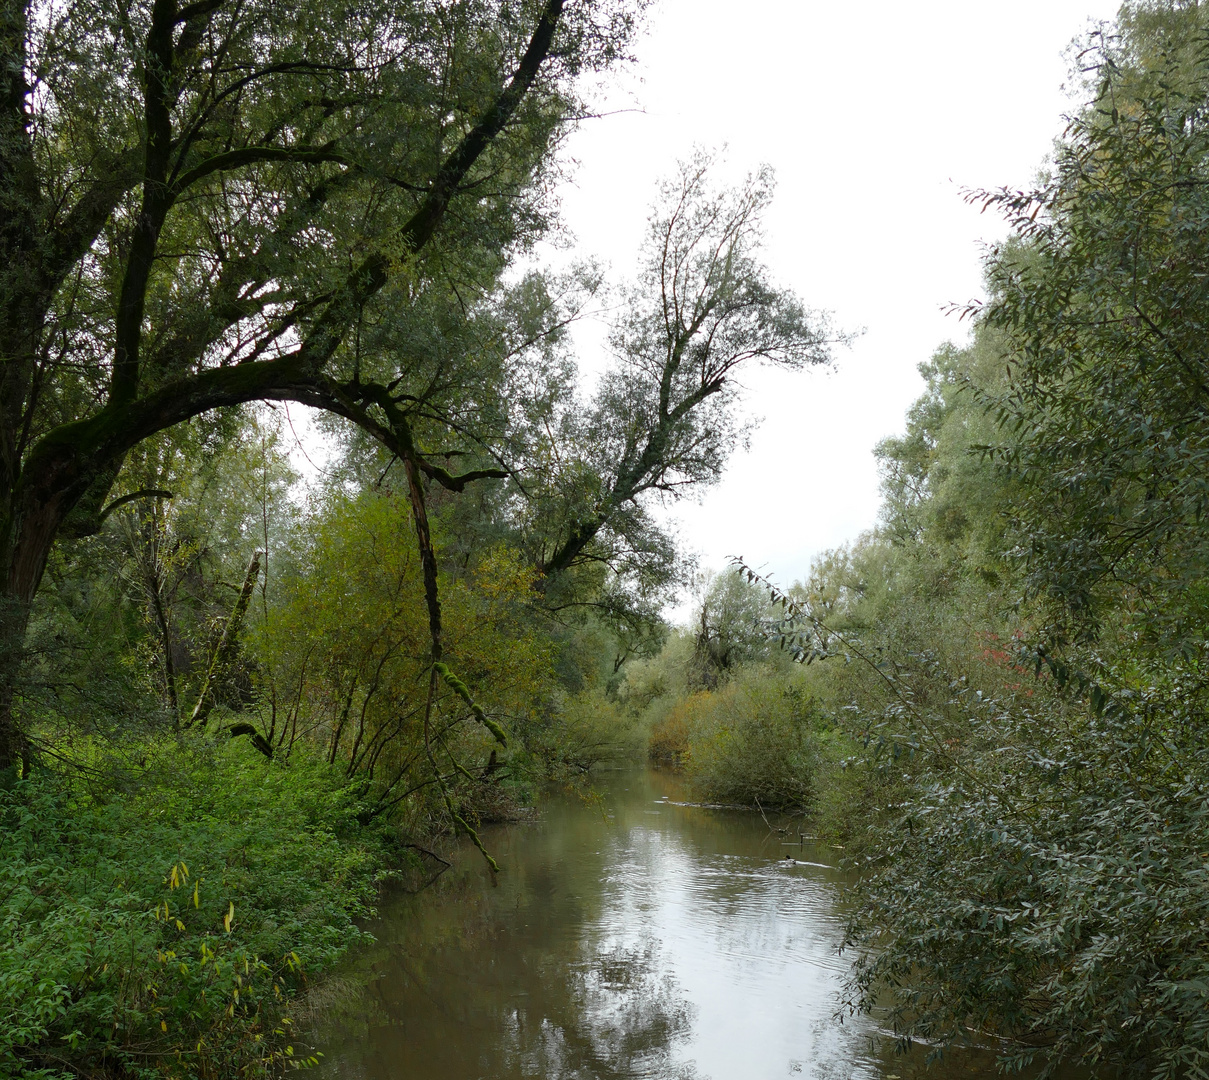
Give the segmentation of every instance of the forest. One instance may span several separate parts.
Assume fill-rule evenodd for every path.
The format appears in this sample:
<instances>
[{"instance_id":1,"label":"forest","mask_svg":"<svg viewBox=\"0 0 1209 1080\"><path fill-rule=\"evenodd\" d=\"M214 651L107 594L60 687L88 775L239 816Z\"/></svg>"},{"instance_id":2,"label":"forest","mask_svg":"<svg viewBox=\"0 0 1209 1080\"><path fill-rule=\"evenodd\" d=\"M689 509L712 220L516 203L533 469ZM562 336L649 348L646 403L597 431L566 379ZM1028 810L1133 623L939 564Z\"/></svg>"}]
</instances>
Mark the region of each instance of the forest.
<instances>
[{"instance_id":1,"label":"forest","mask_svg":"<svg viewBox=\"0 0 1209 1080\"><path fill-rule=\"evenodd\" d=\"M985 257L986 299L957 313L966 336L919 365L927 390L878 450L883 505L876 525L790 584L742 562L700 577L665 510L717 482L748 431L742 376L763 364L798 371L841 362L845 333L772 278L760 254L774 176L764 167L729 185L709 150L671 166L653 204L640 260L620 285L588 258L549 268L537 256L558 233L559 148L591 111L584 87L630 64L647 9L643 0L309 1L22 2L0 11L0 1071L27 1079L275 1076L318 1061L292 1017L326 972L362 941L383 893L428 874L462 841L499 869L482 826L512 819L552 784L590 786L594 768L648 759L683 773L700 800L798 814L846 853L845 1011L877 1013L900 1041L943 1047L993 1034L1003 1069L1082 1067L1102 1076L1193 1077L1209 1073L1209 480L1209 13L1190 0L1135 0L1077 44L1082 98L1032 187L966 193L1009 229ZM608 366L591 385L581 378L573 330L608 297ZM331 457L307 478L289 452L305 405ZM696 590L692 622L670 626L663 612L686 588Z\"/></svg>"}]
</instances>

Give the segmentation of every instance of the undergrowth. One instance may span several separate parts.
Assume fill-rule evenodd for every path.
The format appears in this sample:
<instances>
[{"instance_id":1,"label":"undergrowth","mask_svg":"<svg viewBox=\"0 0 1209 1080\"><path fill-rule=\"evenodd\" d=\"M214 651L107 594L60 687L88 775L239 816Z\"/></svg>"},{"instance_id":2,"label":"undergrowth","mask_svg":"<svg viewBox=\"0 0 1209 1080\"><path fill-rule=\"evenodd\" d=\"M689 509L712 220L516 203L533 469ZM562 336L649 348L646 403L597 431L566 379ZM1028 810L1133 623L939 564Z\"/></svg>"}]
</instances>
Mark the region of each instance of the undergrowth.
<instances>
[{"instance_id":1,"label":"undergrowth","mask_svg":"<svg viewBox=\"0 0 1209 1080\"><path fill-rule=\"evenodd\" d=\"M358 826L356 792L321 761L296 754L288 765L265 759L243 739L224 745L180 739L113 748L86 747L81 767L68 773L42 768L0 793L0 933L8 944L0 953L0 1075L42 1080L81 1076L207 1078L233 1075L254 1077L315 1063L291 1035L291 1007L308 982L366 936L354 920L371 912L379 872L393 857L388 832Z\"/></svg>"}]
</instances>

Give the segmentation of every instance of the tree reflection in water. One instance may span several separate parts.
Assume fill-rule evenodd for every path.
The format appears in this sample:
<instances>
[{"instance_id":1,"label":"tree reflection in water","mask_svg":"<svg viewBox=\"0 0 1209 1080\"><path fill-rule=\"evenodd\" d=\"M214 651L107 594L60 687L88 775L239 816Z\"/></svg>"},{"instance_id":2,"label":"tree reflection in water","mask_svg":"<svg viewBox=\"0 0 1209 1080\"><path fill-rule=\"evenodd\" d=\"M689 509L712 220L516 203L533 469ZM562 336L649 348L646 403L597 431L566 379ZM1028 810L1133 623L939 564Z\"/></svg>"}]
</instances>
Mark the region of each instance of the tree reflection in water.
<instances>
[{"instance_id":1,"label":"tree reflection in water","mask_svg":"<svg viewBox=\"0 0 1209 1080\"><path fill-rule=\"evenodd\" d=\"M567 974L566 985L556 997L566 1004L558 1014L541 1016L535 1026L525 1010L516 1010L504 1041L511 1071L505 1075L541 1076L559 1080L629 1080L638 1076L698 1080L693 1065L674 1062L673 1048L691 1031L693 1010L673 976L662 970L656 942L648 941L637 947L615 946Z\"/></svg>"},{"instance_id":2,"label":"tree reflection in water","mask_svg":"<svg viewBox=\"0 0 1209 1080\"><path fill-rule=\"evenodd\" d=\"M334 1076L397 1080L542 1077L551 1080L704 1080L692 1064L676 1060L676 1050L691 1033L694 1012L654 939L603 946L577 962L560 962L557 956L530 956L520 970L491 952L492 944L515 948L516 942L500 940L500 927L482 910L460 920L457 934L448 926L414 951L418 940L396 941L385 955L380 946L369 953L376 961L344 976L318 995L313 1017L320 1029L318 1042L330 1044L326 1072ZM464 889L453 889L447 898L466 915Z\"/></svg>"},{"instance_id":3,"label":"tree reflection in water","mask_svg":"<svg viewBox=\"0 0 1209 1080\"><path fill-rule=\"evenodd\" d=\"M844 962L836 953L842 930L835 904L844 876L825 863L828 851L786 846L758 816L684 806L674 778L646 772L601 780L610 816L574 797L549 803L538 823L488 830L483 835L505 870L494 880L472 848L428 892L391 900L371 928L379 943L359 952L315 1000L318 1015L302 1019L327 1057L322 1073L329 1080L740 1080L801 1076L815 1080L869 1080L922 1077L926 1052L901 1057L867 1018L836 1019ZM992 1055L963 1053L927 1073L928 1080L989 1080L997 1075Z\"/></svg>"}]
</instances>

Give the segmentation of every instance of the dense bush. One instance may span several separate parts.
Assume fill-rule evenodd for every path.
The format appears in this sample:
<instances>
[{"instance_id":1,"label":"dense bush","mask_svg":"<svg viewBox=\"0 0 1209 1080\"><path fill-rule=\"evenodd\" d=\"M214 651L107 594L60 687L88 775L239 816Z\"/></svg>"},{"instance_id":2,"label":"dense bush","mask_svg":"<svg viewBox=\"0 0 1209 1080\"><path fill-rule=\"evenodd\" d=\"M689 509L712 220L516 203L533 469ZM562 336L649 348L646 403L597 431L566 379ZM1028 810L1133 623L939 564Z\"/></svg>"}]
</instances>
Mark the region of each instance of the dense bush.
<instances>
[{"instance_id":1,"label":"dense bush","mask_svg":"<svg viewBox=\"0 0 1209 1080\"><path fill-rule=\"evenodd\" d=\"M655 764L683 770L699 797L708 801L801 809L814 806L819 770L834 767L840 740L829 710L818 702L818 672L793 665L771 645L774 661L758 659L771 650L763 618L769 605L735 574L731 572L714 582L699 611L696 632L679 631L670 636L659 656L633 664L619 692L620 712L646 733L646 753ZM715 662L717 641L749 641L743 652L733 648L727 664ZM726 609L716 598L728 598L732 619L718 618Z\"/></svg>"},{"instance_id":2,"label":"dense bush","mask_svg":"<svg viewBox=\"0 0 1209 1080\"><path fill-rule=\"evenodd\" d=\"M526 737L526 750L543 778L562 779L570 775L584 775L596 766L628 764L643 759L645 733L639 720L596 687L576 694L563 694L554 698L547 723L531 728Z\"/></svg>"},{"instance_id":3,"label":"dense bush","mask_svg":"<svg viewBox=\"0 0 1209 1080\"><path fill-rule=\"evenodd\" d=\"M736 678L716 691L702 691L688 698L682 705L689 733L685 766L695 789L710 801L783 808L798 808L810 805L820 755L816 727L822 722L816 706L799 680L790 680L764 665L745 668Z\"/></svg>"},{"instance_id":4,"label":"dense bush","mask_svg":"<svg viewBox=\"0 0 1209 1080\"><path fill-rule=\"evenodd\" d=\"M1204 401L1206 161L1209 157L1209 24L1195 3L1127 4L1113 33L1095 33L1081 59L1094 81L1094 101L1070 122L1050 170L1033 190L984 196L1008 214L1015 235L988 260L989 302L977 316L973 348L948 352L904 439L887 445L887 525L865 554L866 583L843 616L876 672L853 687L854 718L873 753L861 769L864 871L848 941L860 947L852 1004L889 1012L900 1035L949 1042L987 1029L1019 1040L1004 1060L1081 1061L1154 1077L1201 1077L1209 1067L1209 883L1204 836L1209 814L1209 706L1204 459L1209 437Z\"/></svg>"},{"instance_id":5,"label":"dense bush","mask_svg":"<svg viewBox=\"0 0 1209 1080\"><path fill-rule=\"evenodd\" d=\"M1036 709L987 700L971 702L970 728L997 750L964 758L962 769L932 770L875 828L878 857L863 875L847 943L859 948L853 1005L872 1011L892 1001L888 1022L908 1036L948 1043L988 1029L1017 1039L1021 1046L1005 1055L1008 1063L1024 1063L1040 1049L1048 1059L1131 1065L1145 1076L1201 1076L1209 1053L1209 884L1205 848L1209 803L1209 753L1203 741L1203 703L1187 696L1187 687L1138 686L1115 706L1092 718L1047 694Z\"/></svg>"},{"instance_id":6,"label":"dense bush","mask_svg":"<svg viewBox=\"0 0 1209 1080\"><path fill-rule=\"evenodd\" d=\"M70 781L44 769L0 792L4 845L0 847L0 930L7 945L0 953L0 1074L27 1077L94 1075L205 1077L264 1074L274 1066L307 1056L291 1035L290 1004L310 977L326 968L349 946L365 939L353 919L371 910L375 872L387 856L381 838L357 827L355 796L321 763L297 753L288 767L267 760L241 738L216 748L197 741L127 745L124 753L91 753L85 780Z\"/></svg>"},{"instance_id":7,"label":"dense bush","mask_svg":"<svg viewBox=\"0 0 1209 1080\"><path fill-rule=\"evenodd\" d=\"M654 723L649 734L647 747L650 760L657 765L678 768L682 768L688 757L692 732L689 722L692 710L691 697L670 705Z\"/></svg>"}]
</instances>

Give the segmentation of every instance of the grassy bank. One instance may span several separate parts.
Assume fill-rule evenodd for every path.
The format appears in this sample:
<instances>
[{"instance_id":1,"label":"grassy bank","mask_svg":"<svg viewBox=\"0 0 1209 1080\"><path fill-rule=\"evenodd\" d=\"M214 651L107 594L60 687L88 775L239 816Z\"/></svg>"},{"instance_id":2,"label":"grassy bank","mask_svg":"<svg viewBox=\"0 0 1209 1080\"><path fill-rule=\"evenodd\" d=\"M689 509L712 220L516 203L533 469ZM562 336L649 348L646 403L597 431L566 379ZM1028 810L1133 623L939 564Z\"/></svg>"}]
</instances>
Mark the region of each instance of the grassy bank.
<instances>
[{"instance_id":1,"label":"grassy bank","mask_svg":"<svg viewBox=\"0 0 1209 1080\"><path fill-rule=\"evenodd\" d=\"M358 825L356 790L316 758L296 754L288 766L265 759L243 739L224 745L184 739L141 743L85 755L89 767L66 776L44 768L0 793L0 812L6 841L0 849L0 922L8 945L0 954L0 1074L32 1080L83 1076L200 1078L267 1075L306 1058L291 1034L291 1009L308 985L352 945L365 939L354 920L371 912L379 876L402 855L384 828Z\"/></svg>"}]
</instances>

